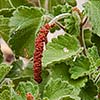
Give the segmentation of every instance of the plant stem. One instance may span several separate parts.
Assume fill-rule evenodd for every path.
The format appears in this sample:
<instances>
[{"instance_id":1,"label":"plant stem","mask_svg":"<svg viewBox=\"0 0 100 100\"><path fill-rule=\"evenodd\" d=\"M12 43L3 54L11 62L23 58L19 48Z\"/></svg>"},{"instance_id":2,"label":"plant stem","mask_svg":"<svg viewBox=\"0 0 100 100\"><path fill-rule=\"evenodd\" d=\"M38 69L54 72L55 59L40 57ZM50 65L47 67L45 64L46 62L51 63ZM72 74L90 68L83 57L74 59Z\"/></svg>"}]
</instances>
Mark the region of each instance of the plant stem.
<instances>
[{"instance_id":1,"label":"plant stem","mask_svg":"<svg viewBox=\"0 0 100 100\"><path fill-rule=\"evenodd\" d=\"M62 14L61 14L53 18L49 23L51 25L55 23L57 23L57 21L67 16L72 15L68 13L64 13Z\"/></svg>"},{"instance_id":2,"label":"plant stem","mask_svg":"<svg viewBox=\"0 0 100 100\"><path fill-rule=\"evenodd\" d=\"M45 0L45 9L48 10L48 6L49 0Z\"/></svg>"},{"instance_id":3,"label":"plant stem","mask_svg":"<svg viewBox=\"0 0 100 100\"><path fill-rule=\"evenodd\" d=\"M84 26L88 19L88 17L85 17L84 21L82 22L82 26Z\"/></svg>"},{"instance_id":4,"label":"plant stem","mask_svg":"<svg viewBox=\"0 0 100 100\"><path fill-rule=\"evenodd\" d=\"M84 32L83 27L84 25L87 21L88 17L86 17L84 21L80 24L80 33L79 40L82 48L83 46L84 48L83 52L85 56L87 54L86 51L87 53L86 46L84 36Z\"/></svg>"},{"instance_id":5,"label":"plant stem","mask_svg":"<svg viewBox=\"0 0 100 100\"><path fill-rule=\"evenodd\" d=\"M84 30L82 28L82 38L84 50L83 51L84 55L88 54L85 52L87 52L86 47L84 36Z\"/></svg>"},{"instance_id":6,"label":"plant stem","mask_svg":"<svg viewBox=\"0 0 100 100\"><path fill-rule=\"evenodd\" d=\"M15 8L11 1L12 0L8 0L8 1L12 8Z\"/></svg>"},{"instance_id":7,"label":"plant stem","mask_svg":"<svg viewBox=\"0 0 100 100\"><path fill-rule=\"evenodd\" d=\"M97 83L100 78L100 72L95 79L95 83Z\"/></svg>"},{"instance_id":8,"label":"plant stem","mask_svg":"<svg viewBox=\"0 0 100 100\"><path fill-rule=\"evenodd\" d=\"M65 28L60 22L56 21L55 23L57 26L65 31ZM49 19L52 20L53 18L51 16L47 15L43 17L45 17L45 19Z\"/></svg>"}]
</instances>

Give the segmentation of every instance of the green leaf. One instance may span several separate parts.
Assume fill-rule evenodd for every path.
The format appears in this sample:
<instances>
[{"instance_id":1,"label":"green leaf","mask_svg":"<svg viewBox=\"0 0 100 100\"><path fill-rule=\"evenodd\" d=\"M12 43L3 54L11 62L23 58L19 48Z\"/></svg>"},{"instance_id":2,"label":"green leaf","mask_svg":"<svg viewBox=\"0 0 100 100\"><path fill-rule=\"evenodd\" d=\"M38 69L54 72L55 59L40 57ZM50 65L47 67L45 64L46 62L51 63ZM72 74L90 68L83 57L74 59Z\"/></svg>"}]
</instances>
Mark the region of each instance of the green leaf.
<instances>
[{"instance_id":1,"label":"green leaf","mask_svg":"<svg viewBox=\"0 0 100 100\"><path fill-rule=\"evenodd\" d=\"M40 0L40 2L43 8L48 9L50 11L51 11L53 6L57 6L58 4L64 4L65 3L65 0L48 0L48 1L45 0ZM48 3L47 2L48 2ZM46 4L47 3L47 4ZM48 5L47 4L48 4Z\"/></svg>"},{"instance_id":2,"label":"green leaf","mask_svg":"<svg viewBox=\"0 0 100 100\"><path fill-rule=\"evenodd\" d=\"M96 59L99 59L99 56L98 51L96 46L92 46L94 47L88 48L88 58L90 58L90 62L92 63L93 61L94 63L98 60Z\"/></svg>"},{"instance_id":3,"label":"green leaf","mask_svg":"<svg viewBox=\"0 0 100 100\"><path fill-rule=\"evenodd\" d=\"M64 20L66 32L73 35L77 35L76 36L80 34L80 24L81 20L80 17L77 12L73 12L71 15L67 16Z\"/></svg>"},{"instance_id":4,"label":"green leaf","mask_svg":"<svg viewBox=\"0 0 100 100\"><path fill-rule=\"evenodd\" d=\"M48 66L50 67L50 71L48 72L50 72L50 76L54 79L57 79L58 77L65 81L67 81L77 89L77 88L81 88L85 86L85 84L87 81L87 77L85 77L79 78L75 80L72 79L70 74L69 71L70 66L65 64L66 63L61 63L59 64L59 63L52 66ZM71 59L70 58L70 60L71 60Z\"/></svg>"},{"instance_id":5,"label":"green leaf","mask_svg":"<svg viewBox=\"0 0 100 100\"><path fill-rule=\"evenodd\" d=\"M12 87L7 87L10 89L7 89L3 90L0 94L0 100L26 100L24 99L19 95L16 93Z\"/></svg>"},{"instance_id":6,"label":"green leaf","mask_svg":"<svg viewBox=\"0 0 100 100\"><path fill-rule=\"evenodd\" d=\"M53 16L56 16L62 13L71 13L72 11L72 7L66 3L65 5L60 5L54 6L52 12Z\"/></svg>"},{"instance_id":7,"label":"green leaf","mask_svg":"<svg viewBox=\"0 0 100 100\"><path fill-rule=\"evenodd\" d=\"M96 83L94 83L90 80L89 80L84 88L83 87L80 93L80 96L82 100L96 100L95 97L96 99L97 92L97 88L95 84Z\"/></svg>"},{"instance_id":8,"label":"green leaf","mask_svg":"<svg viewBox=\"0 0 100 100\"><path fill-rule=\"evenodd\" d=\"M73 86L69 85L67 81L63 81L59 78L55 80L51 78L48 82L46 86L45 85L44 96L43 100L64 100L62 99L66 97L68 100L68 97L72 98L72 100L74 99L75 100L79 100L81 99L77 96L79 92L78 91L74 91L77 93L74 93L73 88L74 90Z\"/></svg>"},{"instance_id":9,"label":"green leaf","mask_svg":"<svg viewBox=\"0 0 100 100\"><path fill-rule=\"evenodd\" d=\"M99 73L100 69L99 71L100 61L100 57L98 53L97 47L96 46L92 46L94 47L88 48L87 56L91 64L90 69L90 73L93 73L91 74L90 74L93 80L95 80L97 82L98 81L97 78L100 72Z\"/></svg>"},{"instance_id":10,"label":"green leaf","mask_svg":"<svg viewBox=\"0 0 100 100\"><path fill-rule=\"evenodd\" d=\"M19 99L19 96L17 94L12 87L14 87L14 83L13 85L12 80L9 79L11 78L6 78L0 85L0 100L18 100L22 100L24 99ZM15 99L16 95L17 95L17 98Z\"/></svg>"},{"instance_id":11,"label":"green leaf","mask_svg":"<svg viewBox=\"0 0 100 100\"><path fill-rule=\"evenodd\" d=\"M92 39L91 39L93 43L97 48L99 54L100 56L100 47L99 40L100 42L100 37L95 34L93 34L92 37Z\"/></svg>"},{"instance_id":12,"label":"green leaf","mask_svg":"<svg viewBox=\"0 0 100 100\"><path fill-rule=\"evenodd\" d=\"M71 78L75 79L79 79L77 78L85 76L89 74L90 63L88 59L86 57L82 56L78 58L77 57L76 61L73 61L72 65L71 63L71 67L69 71L71 74Z\"/></svg>"},{"instance_id":13,"label":"green leaf","mask_svg":"<svg viewBox=\"0 0 100 100\"><path fill-rule=\"evenodd\" d=\"M75 55L80 52L81 52L82 47L81 49L80 46L76 38L73 36L66 34L64 36L62 35L58 36L58 38L57 39L53 39L52 42L51 42L47 44L47 49L44 51L43 56L43 60L42 58L43 64L44 68L45 67L49 64L50 64L64 60L65 60Z\"/></svg>"},{"instance_id":14,"label":"green leaf","mask_svg":"<svg viewBox=\"0 0 100 100\"><path fill-rule=\"evenodd\" d=\"M29 78L33 77L33 69L32 71L33 64L32 63L28 63L28 65L27 66L23 66L23 62L20 60L16 60L16 61L12 63L13 67L12 69L7 76L8 77L12 79L13 80L19 79L22 78Z\"/></svg>"},{"instance_id":15,"label":"green leaf","mask_svg":"<svg viewBox=\"0 0 100 100\"><path fill-rule=\"evenodd\" d=\"M98 63L99 59L100 59L99 54L98 54L98 51L96 46L93 46L94 47L88 48L88 52L87 52L87 55L90 62L91 64L91 70L95 70L100 64ZM98 64L99 64L99 65ZM98 66L97 65L98 65Z\"/></svg>"},{"instance_id":16,"label":"green leaf","mask_svg":"<svg viewBox=\"0 0 100 100\"><path fill-rule=\"evenodd\" d=\"M40 85L39 83L39 88L41 96L42 99L43 97L43 93L45 85L46 85L50 78L50 74L49 74L48 70L44 70L46 69L42 70L42 81Z\"/></svg>"},{"instance_id":17,"label":"green leaf","mask_svg":"<svg viewBox=\"0 0 100 100\"><path fill-rule=\"evenodd\" d=\"M9 38L10 27L8 26L9 20L9 18L6 18L2 16L0 16L0 37L1 37L5 40L7 41Z\"/></svg>"},{"instance_id":18,"label":"green leaf","mask_svg":"<svg viewBox=\"0 0 100 100\"><path fill-rule=\"evenodd\" d=\"M66 1L69 5L76 6L77 4L76 0L66 0Z\"/></svg>"},{"instance_id":19,"label":"green leaf","mask_svg":"<svg viewBox=\"0 0 100 100\"><path fill-rule=\"evenodd\" d=\"M11 8L11 6L9 0L0 0L0 9L5 8Z\"/></svg>"},{"instance_id":20,"label":"green leaf","mask_svg":"<svg viewBox=\"0 0 100 100\"><path fill-rule=\"evenodd\" d=\"M60 4L61 5L65 5L63 4L67 3L72 6L76 6L76 0L47 0L49 1L44 0L40 0L40 2L43 8L48 9L51 13L53 6L56 6ZM47 6L47 4L48 4L48 5Z\"/></svg>"},{"instance_id":21,"label":"green leaf","mask_svg":"<svg viewBox=\"0 0 100 100\"><path fill-rule=\"evenodd\" d=\"M14 7L18 7L22 5L26 6L30 6L32 4L29 4L28 0L10 0L10 1Z\"/></svg>"},{"instance_id":22,"label":"green leaf","mask_svg":"<svg viewBox=\"0 0 100 100\"><path fill-rule=\"evenodd\" d=\"M50 66L51 77L55 79L58 77L62 79L63 80L67 80L68 70L67 72L68 68L67 70L67 65L64 63L59 63L61 64L56 64L52 66Z\"/></svg>"},{"instance_id":23,"label":"green leaf","mask_svg":"<svg viewBox=\"0 0 100 100\"><path fill-rule=\"evenodd\" d=\"M56 16L62 13L61 10L63 7L63 5L56 5L58 6L54 6L52 12L53 15Z\"/></svg>"},{"instance_id":24,"label":"green leaf","mask_svg":"<svg viewBox=\"0 0 100 100\"><path fill-rule=\"evenodd\" d=\"M35 35L38 31L41 24L43 20L42 19L42 15L43 15L40 9L31 7L31 8L23 6L22 6L18 8L17 8L15 12L14 10L13 17L11 17L10 22L10 26L14 34L13 33L9 42L12 48L15 52L16 55L18 55L26 57L28 55L29 57L33 56L34 45L34 41Z\"/></svg>"},{"instance_id":25,"label":"green leaf","mask_svg":"<svg viewBox=\"0 0 100 100\"><path fill-rule=\"evenodd\" d=\"M60 4L56 6L53 6L52 12L50 12L54 15L52 16L56 16L63 13L72 13L72 6L70 6L70 5L66 3L65 5L60 5ZM50 31L52 33L53 33L57 30L61 30L60 29L58 26L54 26ZM63 20L64 19L60 20L60 23L64 24Z\"/></svg>"},{"instance_id":26,"label":"green leaf","mask_svg":"<svg viewBox=\"0 0 100 100\"><path fill-rule=\"evenodd\" d=\"M100 16L99 18L100 14L100 1L98 0L91 0L87 2L84 6L85 6L85 10L87 15L88 16L92 26L93 31L92 29L92 31L99 36L100 36L100 28L99 30L100 22Z\"/></svg>"},{"instance_id":27,"label":"green leaf","mask_svg":"<svg viewBox=\"0 0 100 100\"><path fill-rule=\"evenodd\" d=\"M91 47L93 44L91 40L92 36L92 31L91 33L90 29L85 29L84 32L84 36L86 47Z\"/></svg>"},{"instance_id":28,"label":"green leaf","mask_svg":"<svg viewBox=\"0 0 100 100\"><path fill-rule=\"evenodd\" d=\"M38 100L35 98L39 98L39 89L37 85L32 83L33 82L27 81L29 82L20 82L16 90L20 95L23 99L24 100L26 100L26 95L27 93L31 93L34 97L35 100Z\"/></svg>"},{"instance_id":29,"label":"green leaf","mask_svg":"<svg viewBox=\"0 0 100 100\"><path fill-rule=\"evenodd\" d=\"M10 91L6 90L5 90L1 93L0 94L0 100L11 100L10 97Z\"/></svg>"},{"instance_id":30,"label":"green leaf","mask_svg":"<svg viewBox=\"0 0 100 100\"><path fill-rule=\"evenodd\" d=\"M7 74L8 74L12 67L12 66L5 64L0 64L0 83L4 78Z\"/></svg>"},{"instance_id":31,"label":"green leaf","mask_svg":"<svg viewBox=\"0 0 100 100\"><path fill-rule=\"evenodd\" d=\"M0 15L4 16L5 17L11 17L13 12L15 9L13 8L6 8L4 9L0 9Z\"/></svg>"}]
</instances>

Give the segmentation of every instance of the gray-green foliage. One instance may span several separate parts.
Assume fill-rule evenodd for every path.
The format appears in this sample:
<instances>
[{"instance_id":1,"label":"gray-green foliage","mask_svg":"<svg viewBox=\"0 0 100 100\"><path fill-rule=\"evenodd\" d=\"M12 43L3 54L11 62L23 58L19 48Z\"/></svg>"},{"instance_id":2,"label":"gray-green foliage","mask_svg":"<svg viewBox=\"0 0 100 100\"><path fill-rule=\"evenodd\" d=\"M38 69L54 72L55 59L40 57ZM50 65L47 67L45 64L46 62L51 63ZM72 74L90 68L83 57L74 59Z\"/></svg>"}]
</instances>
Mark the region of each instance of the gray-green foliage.
<instances>
[{"instance_id":1,"label":"gray-green foliage","mask_svg":"<svg viewBox=\"0 0 100 100\"><path fill-rule=\"evenodd\" d=\"M26 55L25 56L26 52L30 58L33 54L34 46L34 39L39 27L42 22L42 16L43 14L40 9L31 7L31 8L23 6L22 6L18 8L14 11L12 18L11 16L9 25L11 28L12 35L11 36L11 40L10 38L9 42L13 50L15 51L16 55L20 55L25 57Z\"/></svg>"},{"instance_id":2,"label":"gray-green foliage","mask_svg":"<svg viewBox=\"0 0 100 100\"><path fill-rule=\"evenodd\" d=\"M100 19L99 21L100 17L99 18L100 10L100 1L98 0L92 0L88 1L85 5L84 3L86 15L88 16L91 23L92 29L93 32L99 36L100 36L100 29L99 31Z\"/></svg>"},{"instance_id":3,"label":"gray-green foliage","mask_svg":"<svg viewBox=\"0 0 100 100\"><path fill-rule=\"evenodd\" d=\"M45 67L49 64L61 61L63 60L63 61L75 55L80 52L81 52L81 49L79 43L75 37L67 34L59 36L58 37L57 39L53 39L52 42L48 43L47 45L47 49L45 52L44 50L43 57L42 61L43 59L43 66L45 66Z\"/></svg>"},{"instance_id":4,"label":"gray-green foliage","mask_svg":"<svg viewBox=\"0 0 100 100\"><path fill-rule=\"evenodd\" d=\"M73 11L73 7L76 6L76 0L0 0L0 35L8 44L13 51L16 59L12 64L6 64L3 59L4 55L0 52L0 100L26 100L27 98L26 93L30 93L34 100L95 100L99 93L100 87L97 83L100 83L100 55L100 28L99 30L100 22L99 14L100 10L100 0L90 0L84 5L85 7L84 11L80 15L77 11ZM45 50L43 51L42 64L42 82L39 84L33 80L34 74L33 70L34 64L33 62L34 58L33 56L35 47L35 41L36 37L39 33L40 28L47 22L47 23L57 16L66 13L70 15L65 17L58 21L62 26L65 33L64 35L61 35L54 39L45 46ZM54 31L62 28L55 24L55 27L50 31L55 32ZM82 24L83 20L87 15L89 22ZM21 60L23 56L25 60ZM9 53L7 50L4 51ZM37 1L41 1L37 3Z\"/></svg>"}]
</instances>

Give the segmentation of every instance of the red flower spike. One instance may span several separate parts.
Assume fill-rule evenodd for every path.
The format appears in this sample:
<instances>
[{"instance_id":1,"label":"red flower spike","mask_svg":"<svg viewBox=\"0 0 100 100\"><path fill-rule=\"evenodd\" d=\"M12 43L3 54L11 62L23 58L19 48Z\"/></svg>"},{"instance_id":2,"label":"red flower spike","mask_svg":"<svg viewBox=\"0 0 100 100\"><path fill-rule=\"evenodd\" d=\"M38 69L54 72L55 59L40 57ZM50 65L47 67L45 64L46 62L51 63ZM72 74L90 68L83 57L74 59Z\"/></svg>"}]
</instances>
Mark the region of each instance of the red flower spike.
<instances>
[{"instance_id":1,"label":"red flower spike","mask_svg":"<svg viewBox=\"0 0 100 100\"><path fill-rule=\"evenodd\" d=\"M34 98L31 93L27 93L26 96L27 100L34 100Z\"/></svg>"},{"instance_id":2,"label":"red flower spike","mask_svg":"<svg viewBox=\"0 0 100 100\"><path fill-rule=\"evenodd\" d=\"M34 68L33 66L34 74L34 80L39 83L41 83L42 79L41 75L42 71L42 60L41 62L44 45L44 42L46 45L47 41L47 35L52 25L50 26L49 24L45 24L44 27L41 28L37 37L36 36L35 45L34 58L34 62L33 60L34 64Z\"/></svg>"},{"instance_id":3,"label":"red flower spike","mask_svg":"<svg viewBox=\"0 0 100 100\"><path fill-rule=\"evenodd\" d=\"M55 26L55 24L51 24L51 28Z\"/></svg>"},{"instance_id":4,"label":"red flower spike","mask_svg":"<svg viewBox=\"0 0 100 100\"><path fill-rule=\"evenodd\" d=\"M46 24L43 26L47 29L50 29L52 27L48 24Z\"/></svg>"}]
</instances>

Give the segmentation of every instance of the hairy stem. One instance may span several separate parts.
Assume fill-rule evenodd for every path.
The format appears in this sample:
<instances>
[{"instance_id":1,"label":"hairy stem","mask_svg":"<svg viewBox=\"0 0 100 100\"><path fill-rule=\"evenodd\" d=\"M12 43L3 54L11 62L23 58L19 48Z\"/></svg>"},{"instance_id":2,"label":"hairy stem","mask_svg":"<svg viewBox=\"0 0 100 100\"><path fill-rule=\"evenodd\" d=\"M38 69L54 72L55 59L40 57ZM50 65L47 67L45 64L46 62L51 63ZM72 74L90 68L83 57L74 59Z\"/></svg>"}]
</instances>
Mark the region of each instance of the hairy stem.
<instances>
[{"instance_id":1,"label":"hairy stem","mask_svg":"<svg viewBox=\"0 0 100 100\"><path fill-rule=\"evenodd\" d=\"M83 27L87 21L88 17L86 17L82 23L81 21L80 28L80 33L79 40L82 48L83 47L84 48L83 52L85 56L87 51L86 48L86 46L84 36L84 32Z\"/></svg>"},{"instance_id":2,"label":"hairy stem","mask_svg":"<svg viewBox=\"0 0 100 100\"><path fill-rule=\"evenodd\" d=\"M95 83L97 83L100 78L100 72L95 79Z\"/></svg>"},{"instance_id":3,"label":"hairy stem","mask_svg":"<svg viewBox=\"0 0 100 100\"><path fill-rule=\"evenodd\" d=\"M48 10L49 0L45 0L45 9Z\"/></svg>"},{"instance_id":4,"label":"hairy stem","mask_svg":"<svg viewBox=\"0 0 100 100\"><path fill-rule=\"evenodd\" d=\"M12 0L8 0L9 3L12 8L15 8L11 1Z\"/></svg>"},{"instance_id":5,"label":"hairy stem","mask_svg":"<svg viewBox=\"0 0 100 100\"><path fill-rule=\"evenodd\" d=\"M64 13L62 14L61 14L53 18L49 23L51 25L55 23L57 23L57 21L65 17L71 15L68 13Z\"/></svg>"},{"instance_id":6,"label":"hairy stem","mask_svg":"<svg viewBox=\"0 0 100 100\"><path fill-rule=\"evenodd\" d=\"M84 49L83 52L85 56L86 54L86 47L84 38L84 34L82 26L80 26L80 36L78 38L80 42L81 47L85 48Z\"/></svg>"},{"instance_id":7,"label":"hairy stem","mask_svg":"<svg viewBox=\"0 0 100 100\"><path fill-rule=\"evenodd\" d=\"M88 19L88 17L85 17L82 23L82 25L83 27L86 23Z\"/></svg>"},{"instance_id":8,"label":"hairy stem","mask_svg":"<svg viewBox=\"0 0 100 100\"><path fill-rule=\"evenodd\" d=\"M65 28L60 22L56 21L55 23L57 26L65 31ZM53 20L53 18L51 16L47 15L43 16L45 17L45 19Z\"/></svg>"},{"instance_id":9,"label":"hairy stem","mask_svg":"<svg viewBox=\"0 0 100 100\"><path fill-rule=\"evenodd\" d=\"M84 36L84 32L82 28L82 38L84 50L83 51L84 55L88 54L85 52L87 52L86 47Z\"/></svg>"}]
</instances>

